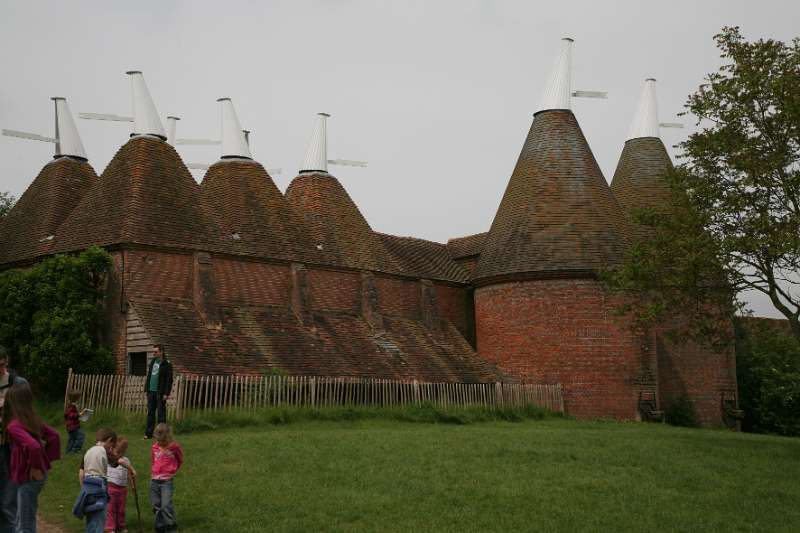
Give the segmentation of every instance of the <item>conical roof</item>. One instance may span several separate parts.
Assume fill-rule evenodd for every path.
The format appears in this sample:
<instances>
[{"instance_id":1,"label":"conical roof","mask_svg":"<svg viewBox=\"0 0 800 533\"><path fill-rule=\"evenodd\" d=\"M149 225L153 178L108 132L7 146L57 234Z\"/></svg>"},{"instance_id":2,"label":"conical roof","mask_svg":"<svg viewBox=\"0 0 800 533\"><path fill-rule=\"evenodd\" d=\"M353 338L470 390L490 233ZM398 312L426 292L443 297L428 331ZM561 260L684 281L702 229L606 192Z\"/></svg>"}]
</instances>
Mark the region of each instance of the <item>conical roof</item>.
<instances>
[{"instance_id":1,"label":"conical roof","mask_svg":"<svg viewBox=\"0 0 800 533\"><path fill-rule=\"evenodd\" d=\"M201 206L200 189L174 148L164 141L152 136L135 136L122 146L103 173L57 233L54 245L59 250L82 249L93 244L104 245L131 243L170 247L201 249L216 246L220 236L209 222Z\"/></svg>"},{"instance_id":2,"label":"conical roof","mask_svg":"<svg viewBox=\"0 0 800 533\"><path fill-rule=\"evenodd\" d=\"M336 266L387 272L401 272L402 268L392 259L386 251L380 238L372 229L340 182L331 174L320 172L304 172L296 177L287 189L286 197L291 207L302 216L313 246L325 254L327 261Z\"/></svg>"},{"instance_id":3,"label":"conical roof","mask_svg":"<svg viewBox=\"0 0 800 533\"><path fill-rule=\"evenodd\" d=\"M644 82L638 106L630 127L629 134L618 163L611 186L612 192L628 217L632 217L634 210L646 207L657 208L664 208L671 202L671 194L664 176L672 166L669 156L663 143L659 137L659 126L656 93L656 80L648 77Z\"/></svg>"},{"instance_id":4,"label":"conical roof","mask_svg":"<svg viewBox=\"0 0 800 533\"><path fill-rule=\"evenodd\" d=\"M573 113L569 110L548 110L537 113L490 230L473 278L477 281L530 275L551 277L585 275L616 263L622 258L627 241L625 221L621 210L603 176Z\"/></svg>"},{"instance_id":5,"label":"conical roof","mask_svg":"<svg viewBox=\"0 0 800 533\"><path fill-rule=\"evenodd\" d=\"M97 184L98 178L93 168L87 162L68 157L60 157L46 164L13 208L0 222L0 263L8 263L22 260L49 253L53 243L53 236L86 194L89 189Z\"/></svg>"},{"instance_id":6,"label":"conical roof","mask_svg":"<svg viewBox=\"0 0 800 533\"><path fill-rule=\"evenodd\" d=\"M240 159L224 159L209 167L201 186L203 203L209 213L213 213L219 224L231 238L231 245L237 253L290 260L303 260L312 248L308 241L307 234L300 217L296 215L263 166L256 161Z\"/></svg>"},{"instance_id":7,"label":"conical roof","mask_svg":"<svg viewBox=\"0 0 800 533\"><path fill-rule=\"evenodd\" d=\"M672 166L669 156L661 139L657 137L640 137L626 141L617 166L611 185L612 192L626 214L630 217L634 210L649 207L654 208L665 207L671 200L671 192L664 176Z\"/></svg>"}]
</instances>

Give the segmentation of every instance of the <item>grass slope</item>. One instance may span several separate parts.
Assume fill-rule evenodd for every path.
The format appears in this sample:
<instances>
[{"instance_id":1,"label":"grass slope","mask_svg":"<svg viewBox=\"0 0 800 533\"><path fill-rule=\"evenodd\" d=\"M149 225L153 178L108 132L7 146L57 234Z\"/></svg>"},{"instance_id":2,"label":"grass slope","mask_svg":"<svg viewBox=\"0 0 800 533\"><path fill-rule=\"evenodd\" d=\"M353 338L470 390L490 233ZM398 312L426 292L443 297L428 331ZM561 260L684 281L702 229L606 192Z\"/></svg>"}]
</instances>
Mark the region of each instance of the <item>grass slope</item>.
<instances>
[{"instance_id":1,"label":"grass slope","mask_svg":"<svg viewBox=\"0 0 800 533\"><path fill-rule=\"evenodd\" d=\"M516 530L559 531L592 530L623 531L796 531L800 520L800 440L720 431L683 429L654 424L575 421L555 418L541 420L512 416L518 422L495 421L461 424L487 417L459 414L439 418L446 423L427 424L404 421L437 419L437 415L413 413L382 418L376 413L338 412L325 415L267 413L255 418L245 416L187 421L177 438L186 451L186 463L176 480L175 506L182 532L326 531L505 531ZM78 491L76 472L81 458L70 456L56 464L39 502L46 518L65 525L69 531L82 531L82 525L68 513ZM141 473L140 500L146 531L153 530L147 497L149 444L137 439L142 430L129 418L96 422L113 422L133 437L130 456ZM129 528L138 530L132 494L128 503ZM202 426L247 425L251 426L199 430Z\"/></svg>"}]
</instances>

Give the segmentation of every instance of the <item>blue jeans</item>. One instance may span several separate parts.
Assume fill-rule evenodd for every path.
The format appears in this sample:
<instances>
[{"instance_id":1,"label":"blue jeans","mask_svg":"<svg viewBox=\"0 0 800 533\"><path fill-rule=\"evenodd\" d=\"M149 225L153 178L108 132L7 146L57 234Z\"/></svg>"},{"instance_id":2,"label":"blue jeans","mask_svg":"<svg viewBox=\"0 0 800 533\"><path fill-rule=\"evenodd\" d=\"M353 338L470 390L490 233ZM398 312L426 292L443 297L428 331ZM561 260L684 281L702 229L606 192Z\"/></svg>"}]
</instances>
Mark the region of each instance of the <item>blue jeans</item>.
<instances>
[{"instance_id":1,"label":"blue jeans","mask_svg":"<svg viewBox=\"0 0 800 533\"><path fill-rule=\"evenodd\" d=\"M68 440L66 448L66 453L70 453L74 452L77 453L81 451L85 440L85 435L83 431L79 428L68 432Z\"/></svg>"},{"instance_id":2,"label":"blue jeans","mask_svg":"<svg viewBox=\"0 0 800 533\"><path fill-rule=\"evenodd\" d=\"M86 526L85 533L103 533L107 514L108 507L106 505L102 510L91 513L85 514Z\"/></svg>"},{"instance_id":3,"label":"blue jeans","mask_svg":"<svg viewBox=\"0 0 800 533\"><path fill-rule=\"evenodd\" d=\"M36 526L38 503L38 496L44 486L46 479L46 474L44 479L37 481L31 480L19 485L17 491L17 512L14 533L36 533Z\"/></svg>"},{"instance_id":4,"label":"blue jeans","mask_svg":"<svg viewBox=\"0 0 800 533\"><path fill-rule=\"evenodd\" d=\"M8 467L10 452L8 445L0 445L0 533L13 533L17 510L17 485L10 481Z\"/></svg>"},{"instance_id":5,"label":"blue jeans","mask_svg":"<svg viewBox=\"0 0 800 533\"><path fill-rule=\"evenodd\" d=\"M177 531L177 524L172 499L174 488L172 479L168 480L151 480L149 496L152 508L155 515L155 531L159 533Z\"/></svg>"},{"instance_id":6,"label":"blue jeans","mask_svg":"<svg viewBox=\"0 0 800 533\"><path fill-rule=\"evenodd\" d=\"M17 485L11 481L6 477L1 477L0 482L0 533L14 533L14 524L16 519L17 509Z\"/></svg>"}]
</instances>

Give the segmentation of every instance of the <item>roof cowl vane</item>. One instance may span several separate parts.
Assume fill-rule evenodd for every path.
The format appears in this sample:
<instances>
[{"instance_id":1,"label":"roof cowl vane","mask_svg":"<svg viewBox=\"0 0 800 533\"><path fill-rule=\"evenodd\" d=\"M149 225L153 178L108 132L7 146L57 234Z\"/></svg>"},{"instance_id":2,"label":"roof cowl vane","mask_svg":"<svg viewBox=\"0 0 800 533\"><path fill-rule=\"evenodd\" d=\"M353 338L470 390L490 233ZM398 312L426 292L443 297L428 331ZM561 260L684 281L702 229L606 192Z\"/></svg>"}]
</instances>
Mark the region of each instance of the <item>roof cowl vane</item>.
<instances>
[{"instance_id":1,"label":"roof cowl vane","mask_svg":"<svg viewBox=\"0 0 800 533\"><path fill-rule=\"evenodd\" d=\"M239 158L252 159L252 157L246 137L240 123L232 102L230 98L219 98L217 101L221 103L221 159Z\"/></svg>"},{"instance_id":2,"label":"roof cowl vane","mask_svg":"<svg viewBox=\"0 0 800 533\"><path fill-rule=\"evenodd\" d=\"M539 111L558 109L571 109L570 101L571 95L572 53L572 48L574 40L570 38L563 38L561 50L548 80L539 109Z\"/></svg>"},{"instance_id":3,"label":"roof cowl vane","mask_svg":"<svg viewBox=\"0 0 800 533\"><path fill-rule=\"evenodd\" d=\"M549 78L537 113L542 111L553 110L571 110L571 97L607 99L607 92L601 91L572 90L572 47L574 42L573 38L565 37L562 41L562 47Z\"/></svg>"},{"instance_id":4,"label":"roof cowl vane","mask_svg":"<svg viewBox=\"0 0 800 533\"><path fill-rule=\"evenodd\" d=\"M656 80L653 78L647 78L644 83L641 95L636 113L630 127L627 140L645 137L659 137L659 125L656 94Z\"/></svg>"},{"instance_id":5,"label":"roof cowl vane","mask_svg":"<svg viewBox=\"0 0 800 533\"><path fill-rule=\"evenodd\" d=\"M181 118L176 116L166 116L166 132L167 142L171 145L175 145L176 130L177 122Z\"/></svg>"},{"instance_id":6,"label":"roof cowl vane","mask_svg":"<svg viewBox=\"0 0 800 533\"><path fill-rule=\"evenodd\" d=\"M129 71L125 73L131 77L132 85L133 116L134 130L131 136L144 135L149 135L158 137L165 141L167 138L164 128L141 71Z\"/></svg>"},{"instance_id":7,"label":"roof cowl vane","mask_svg":"<svg viewBox=\"0 0 800 533\"><path fill-rule=\"evenodd\" d=\"M55 138L56 140L55 157L72 157L84 160L88 160L82 141L77 130L77 128L65 98L61 97L53 97L55 109Z\"/></svg>"},{"instance_id":8,"label":"roof cowl vane","mask_svg":"<svg viewBox=\"0 0 800 533\"><path fill-rule=\"evenodd\" d=\"M304 161L301 167L300 173L319 172L323 172L327 173L327 133L326 124L327 118L331 116L326 113L318 113L318 119L313 132Z\"/></svg>"}]
</instances>

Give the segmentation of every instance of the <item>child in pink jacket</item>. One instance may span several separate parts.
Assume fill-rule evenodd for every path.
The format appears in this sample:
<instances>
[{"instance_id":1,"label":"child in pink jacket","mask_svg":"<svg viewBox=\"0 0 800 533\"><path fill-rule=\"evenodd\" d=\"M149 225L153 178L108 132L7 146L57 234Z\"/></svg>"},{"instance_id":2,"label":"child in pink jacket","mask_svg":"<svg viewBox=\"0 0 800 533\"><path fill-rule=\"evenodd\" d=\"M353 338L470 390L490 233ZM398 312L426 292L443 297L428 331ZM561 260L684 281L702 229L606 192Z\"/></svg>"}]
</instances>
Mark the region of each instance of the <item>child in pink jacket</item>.
<instances>
[{"instance_id":1,"label":"child in pink jacket","mask_svg":"<svg viewBox=\"0 0 800 533\"><path fill-rule=\"evenodd\" d=\"M33 395L29 384L14 384L6 393L3 408L3 428L7 441L11 447L10 470L10 479L17 487L17 507L14 531L22 533L35 532L38 497L44 485L52 462L59 459L61 455L59 434L52 428L44 423L35 411L33 404Z\"/></svg>"},{"instance_id":2,"label":"child in pink jacket","mask_svg":"<svg viewBox=\"0 0 800 533\"><path fill-rule=\"evenodd\" d=\"M174 488L173 479L183 462L183 451L179 444L173 440L171 428L167 424L161 423L156 426L153 436L156 440L151 449L151 459L152 467L151 472L150 499L155 517L155 532L171 532L177 530L177 524L172 501Z\"/></svg>"}]
</instances>

